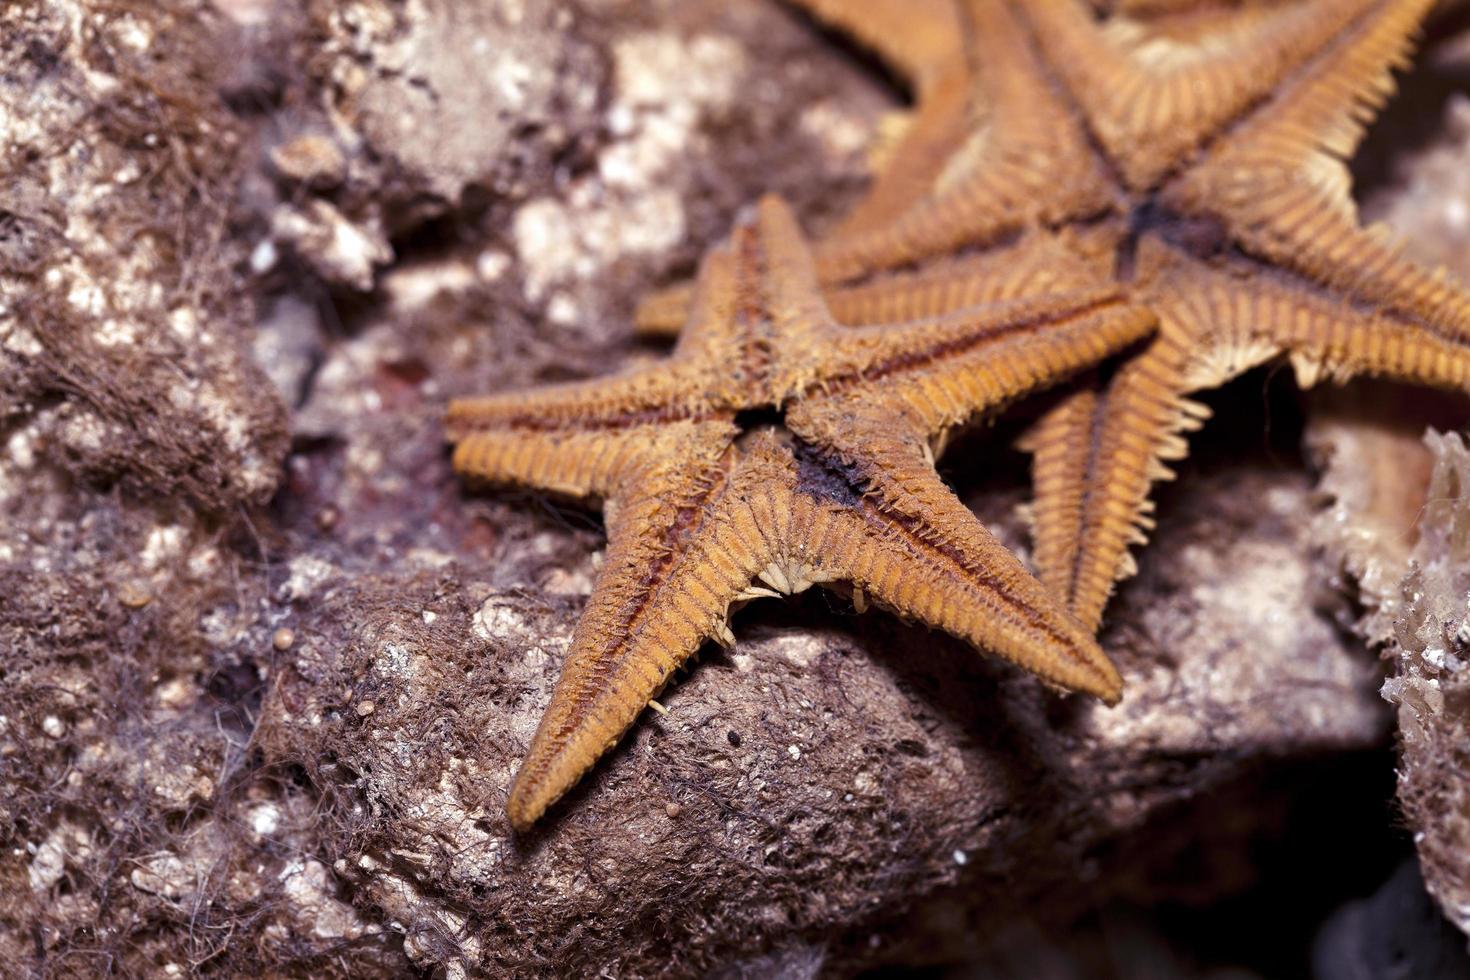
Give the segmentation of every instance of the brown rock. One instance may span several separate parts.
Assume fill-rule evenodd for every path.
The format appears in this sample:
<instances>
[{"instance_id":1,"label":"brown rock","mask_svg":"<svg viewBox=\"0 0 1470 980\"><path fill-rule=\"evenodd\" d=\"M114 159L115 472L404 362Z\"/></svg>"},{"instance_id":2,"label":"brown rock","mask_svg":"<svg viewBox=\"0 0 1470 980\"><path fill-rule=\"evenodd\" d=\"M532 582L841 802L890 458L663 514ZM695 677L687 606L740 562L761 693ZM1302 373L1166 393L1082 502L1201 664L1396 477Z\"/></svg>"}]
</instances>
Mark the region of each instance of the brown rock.
<instances>
[{"instance_id":1,"label":"brown rock","mask_svg":"<svg viewBox=\"0 0 1470 980\"><path fill-rule=\"evenodd\" d=\"M1318 588L1306 553L1312 493L1301 476L1279 481L1248 470L1200 481L1159 530L1169 544L1125 593L1110 640L1131 686L1118 710L1047 694L1033 682L942 637L902 627L880 613L821 615L822 602L803 603L799 614L755 606L735 621L740 643L732 654L713 654L665 696L667 715L646 714L630 739L530 837L514 837L503 813L505 792L551 689L575 617L576 599L511 593L444 573L329 580L311 603L311 630L333 654L284 664L260 733L267 753L337 787L341 806L397 816L365 825L345 856L355 893L408 927L416 962L494 974L533 972L540 963L567 974L613 967L637 975L700 974L755 950L845 936L895 901L958 885L976 928L989 928L1080 875L1095 896L1119 884L1122 868L1096 864L1089 855L1140 834L1173 805L1222 787L1281 752L1315 754L1372 745L1385 731L1371 659L1348 646L1314 607ZM370 728L348 708L373 703ZM1245 622L1252 656L1240 656Z\"/></svg>"}]
</instances>

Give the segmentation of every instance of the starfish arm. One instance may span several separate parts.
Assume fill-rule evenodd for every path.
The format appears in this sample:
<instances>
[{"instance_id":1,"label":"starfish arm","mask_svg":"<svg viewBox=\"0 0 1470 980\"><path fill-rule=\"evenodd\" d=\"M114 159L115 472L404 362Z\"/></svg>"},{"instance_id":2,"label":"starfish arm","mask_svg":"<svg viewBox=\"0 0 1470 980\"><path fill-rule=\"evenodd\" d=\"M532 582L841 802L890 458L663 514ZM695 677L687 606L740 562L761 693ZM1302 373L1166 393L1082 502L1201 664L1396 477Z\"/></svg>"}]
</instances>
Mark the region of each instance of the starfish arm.
<instances>
[{"instance_id":1,"label":"starfish arm","mask_svg":"<svg viewBox=\"0 0 1470 980\"><path fill-rule=\"evenodd\" d=\"M1299 57L1295 66L1276 80L1277 91L1239 118L1229 132L1221 136L1185 178L1186 192L1207 190L1242 199L1249 194L1248 185L1261 172L1301 173L1303 168L1320 178L1331 172L1326 181L1340 207L1350 207L1347 176L1340 163L1352 155L1363 136L1368 122L1393 92L1392 70L1407 66L1415 32L1435 0L1315 0L1302 8L1320 22L1321 41L1306 50L1312 57ZM1314 162L1338 165L1323 169L1310 165Z\"/></svg>"},{"instance_id":2,"label":"starfish arm","mask_svg":"<svg viewBox=\"0 0 1470 980\"><path fill-rule=\"evenodd\" d=\"M955 0L793 0L796 5L832 27L842 31L873 51L914 85L920 101L939 80L964 64L963 27Z\"/></svg>"},{"instance_id":3,"label":"starfish arm","mask_svg":"<svg viewBox=\"0 0 1470 980\"><path fill-rule=\"evenodd\" d=\"M974 81L963 67L937 79L931 91L923 95L901 136L891 148L868 189L832 232L831 237L841 240L880 232L928 195L954 154L966 141L972 129L971 106Z\"/></svg>"},{"instance_id":4,"label":"starfish arm","mask_svg":"<svg viewBox=\"0 0 1470 980\"><path fill-rule=\"evenodd\" d=\"M970 0L965 9L972 35L985 41L985 53L973 67L972 100L983 107L978 120L966 122L970 132L924 193L901 212L885 207L891 218L828 237L817 246L817 266L823 284L848 282L962 247L990 245L1030 225L1052 223L1105 210L1113 202L1100 163L1070 111L1054 89L1021 23L1003 0ZM934 140L931 131L916 129L912 139L937 145L951 140Z\"/></svg>"},{"instance_id":5,"label":"starfish arm","mask_svg":"<svg viewBox=\"0 0 1470 980\"><path fill-rule=\"evenodd\" d=\"M1163 18L1173 15L1187 15L1203 12L1210 12L1219 7L1234 8L1233 0L1093 0L1092 6L1102 13L1121 13L1144 18Z\"/></svg>"},{"instance_id":6,"label":"starfish arm","mask_svg":"<svg viewBox=\"0 0 1470 980\"><path fill-rule=\"evenodd\" d=\"M741 282L742 275L749 279L749 271L741 272L742 264L733 241L712 247L701 260L699 274L695 281L678 284L652 293L641 301L635 313L635 330L646 336L681 336L675 352L693 357L701 353L721 356L715 347L727 345L724 356L738 356L735 311L742 288L748 289L750 284ZM738 239L749 234L743 227L737 227L733 238Z\"/></svg>"},{"instance_id":7,"label":"starfish arm","mask_svg":"<svg viewBox=\"0 0 1470 980\"><path fill-rule=\"evenodd\" d=\"M968 130L974 79L968 63L965 26L956 0L798 0L798 5L872 49L910 81L914 88L916 107L904 135L886 161L872 186L837 229L837 236L855 235L889 222L926 194L952 152L965 140Z\"/></svg>"},{"instance_id":8,"label":"starfish arm","mask_svg":"<svg viewBox=\"0 0 1470 980\"><path fill-rule=\"evenodd\" d=\"M931 318L965 307L1026 296L1070 291L1108 280L1106 269L1081 257L1111 263L1113 243L1068 233L1027 235L1015 244L957 258L939 258L914 271L884 275L858 285L830 288L823 291L829 311L838 322L854 325L888 323ZM694 294L693 284L681 284L649 295L640 305L636 315L638 331L649 336L669 336L677 333L690 317Z\"/></svg>"},{"instance_id":9,"label":"starfish arm","mask_svg":"<svg viewBox=\"0 0 1470 980\"><path fill-rule=\"evenodd\" d=\"M774 332L787 345L816 339L817 333L832 325L832 318L823 299L811 250L789 205L779 196L767 195L759 202L755 224L736 228L734 247L745 249L746 265L759 271L758 281L749 283L744 295L754 302L758 299L767 308Z\"/></svg>"},{"instance_id":10,"label":"starfish arm","mask_svg":"<svg viewBox=\"0 0 1470 980\"><path fill-rule=\"evenodd\" d=\"M847 392L856 398L900 406L925 438L934 439L978 414L1055 383L1148 336L1156 326L1155 315L1145 308L1128 305L1114 288L1100 288L1039 298L961 309L934 319L906 324L833 329L834 369L814 382L810 391Z\"/></svg>"},{"instance_id":11,"label":"starfish arm","mask_svg":"<svg viewBox=\"0 0 1470 980\"><path fill-rule=\"evenodd\" d=\"M458 440L452 458L453 469L462 477L487 484L527 486L572 498L606 497L619 483L623 474L642 460L652 433L646 427L612 432L580 432L500 430L468 433Z\"/></svg>"},{"instance_id":12,"label":"starfish arm","mask_svg":"<svg viewBox=\"0 0 1470 980\"><path fill-rule=\"evenodd\" d=\"M1404 256L1401 245L1384 227L1360 228L1355 215L1339 210L1325 192L1304 182L1283 180L1258 184L1259 197L1232 209L1233 236L1248 255L1256 256L1306 278L1308 288L1330 293L1343 303L1377 311L1394 313L1449 342L1462 343L1470 339L1470 290L1446 270L1424 266Z\"/></svg>"},{"instance_id":13,"label":"starfish arm","mask_svg":"<svg viewBox=\"0 0 1470 980\"><path fill-rule=\"evenodd\" d=\"M707 387L709 370L694 363L683 364L670 360L655 366L639 367L603 378L549 385L529 390L452 400L446 414L445 427L449 441L459 443L475 433L519 431L611 431L649 423L690 418L708 414L710 408L698 393Z\"/></svg>"},{"instance_id":14,"label":"starfish arm","mask_svg":"<svg viewBox=\"0 0 1470 980\"><path fill-rule=\"evenodd\" d=\"M694 287L693 282L682 282L651 292L640 300L634 312L634 329L638 335L646 337L669 337L676 336L688 320L693 303Z\"/></svg>"},{"instance_id":15,"label":"starfish arm","mask_svg":"<svg viewBox=\"0 0 1470 980\"><path fill-rule=\"evenodd\" d=\"M834 232L839 237L849 238L887 223L928 192L940 169L966 135L970 94L970 78L963 71L963 56L947 59L954 68L935 79L930 92L920 87L920 105L907 133L868 192ZM634 312L634 330L645 336L674 336L683 328L694 305L694 287L686 281L644 296ZM845 29L854 29L853 21L868 22L860 14L867 5L816 0L806 4L818 15ZM880 20L898 19L898 9L888 10L888 4L879 4ZM954 8L949 0L940 0L932 6ZM860 31L857 36L866 43L876 43ZM908 12L903 21L920 19ZM956 25L953 42L958 46L958 29ZM836 16L840 12L850 12L852 16ZM887 31L872 31L876 36Z\"/></svg>"},{"instance_id":16,"label":"starfish arm","mask_svg":"<svg viewBox=\"0 0 1470 980\"><path fill-rule=\"evenodd\" d=\"M1005 658L1055 684L1115 702L1121 695L1122 679L1092 637L952 493L938 477L918 430L860 400L842 398L803 403L788 413L788 425L820 453L804 475L811 507L826 522L813 550L827 566L823 577L843 579L898 613L946 631Z\"/></svg>"},{"instance_id":17,"label":"starfish arm","mask_svg":"<svg viewBox=\"0 0 1470 980\"><path fill-rule=\"evenodd\" d=\"M747 281L753 277L730 243L710 250L702 260L697 281L690 287L679 341L668 360L609 377L487 397L454 400L445 421L450 439L456 441L475 431L508 429L607 429L707 414L721 394L728 394L728 370L747 357L737 303L757 285ZM790 293L787 274L777 269L765 276ZM804 253L799 238L780 245L801 257ZM815 298L796 311L811 316ZM736 231L737 242L750 236L746 228ZM799 235L792 220L790 234Z\"/></svg>"},{"instance_id":18,"label":"starfish arm","mask_svg":"<svg viewBox=\"0 0 1470 980\"><path fill-rule=\"evenodd\" d=\"M1026 4L1039 41L1129 186L1139 191L1151 187L1190 154L1247 113L1320 52L1337 42L1376 7L1386 6L1382 0L1314 0L1288 5L1261 5L1231 12L1228 18L1196 16L1193 30L1162 32L1124 15L1100 24L1081 0Z\"/></svg>"},{"instance_id":19,"label":"starfish arm","mask_svg":"<svg viewBox=\"0 0 1470 980\"><path fill-rule=\"evenodd\" d=\"M1063 601L1071 604L1071 574L1076 564L1081 540L1077 530L1085 505L1088 471L1093 462L1091 433L1099 395L1095 382L1088 380L1079 383L1038 419L1018 441L1018 448L1033 455L1032 473L1033 501L1029 507L1033 541L1032 560L1040 579ZM1097 625L1073 609L1085 625L1095 629Z\"/></svg>"},{"instance_id":20,"label":"starfish arm","mask_svg":"<svg viewBox=\"0 0 1470 980\"><path fill-rule=\"evenodd\" d=\"M1361 374L1435 387L1465 389L1470 383L1470 333L1441 329L1396 306L1370 304L1301 282L1289 274L1263 269L1244 261L1213 267L1182 263L1161 277L1153 290L1154 304L1171 335L1191 338L1186 342L1194 349L1185 380L1192 390L1218 386L1248 368L1279 354L1288 355L1299 383L1305 387L1325 378L1340 381Z\"/></svg>"},{"instance_id":21,"label":"starfish arm","mask_svg":"<svg viewBox=\"0 0 1470 980\"><path fill-rule=\"evenodd\" d=\"M1035 454L1034 533L1042 579L1064 596L1081 621L1096 628L1115 581L1134 572L1129 546L1142 543L1151 524L1149 494L1152 482L1172 476L1165 463L1188 452L1183 433L1197 427L1209 413L1186 395L1222 384L1248 369L1286 354L1302 384L1363 374L1447 388L1470 387L1470 341L1444 338L1394 310L1357 307L1322 291L1314 292L1267 270L1193 268L1182 263L1157 276L1153 305L1162 320L1159 334L1146 351L1119 370L1108 386L1091 399L1083 393L1057 407L1027 436L1026 447Z\"/></svg>"},{"instance_id":22,"label":"starfish arm","mask_svg":"<svg viewBox=\"0 0 1470 980\"><path fill-rule=\"evenodd\" d=\"M707 638L723 634L729 605L742 598L754 576L770 561L769 549L753 515L750 500L761 483L772 485L768 474L732 465L733 451L717 458L709 452L715 442L695 442L683 456L661 455L663 463L627 477L608 522L609 542L605 561L574 635L563 670L509 796L507 809L514 828L527 829L617 742L678 667L687 661Z\"/></svg>"},{"instance_id":23,"label":"starfish arm","mask_svg":"<svg viewBox=\"0 0 1470 980\"><path fill-rule=\"evenodd\" d=\"M1090 279L1062 271L1076 262L1069 250L1059 247L1051 237L1027 236L1022 247L1003 248L955 259L937 259L918 270L881 276L857 285L827 289L824 294L830 312L838 322L853 325L887 323L930 318L961 308L990 302L1075 288ZM636 330L647 337L675 335L689 318L693 295L692 285L680 284L647 296L635 312Z\"/></svg>"},{"instance_id":24,"label":"starfish arm","mask_svg":"<svg viewBox=\"0 0 1470 980\"><path fill-rule=\"evenodd\" d=\"M1023 448L1033 453L1033 538L1039 576L1087 628L1096 631L1116 581L1135 573L1128 547L1143 543L1152 524L1149 490L1154 481L1172 477L1163 461L1183 457L1188 451L1180 433L1197 427L1208 414L1204 407L1187 399L1190 351L1175 333L1165 328L1143 353L1127 362L1102 390L1080 389L1041 418L1023 440Z\"/></svg>"},{"instance_id":25,"label":"starfish arm","mask_svg":"<svg viewBox=\"0 0 1470 980\"><path fill-rule=\"evenodd\" d=\"M747 220L736 226L729 242L710 250L702 264L699 280L693 287L677 286L652 296L641 309L640 329L650 334L668 333L671 319L682 314L684 322L674 354L696 358L739 358L753 354L749 349L750 335L764 317L757 310L768 311L774 327L789 342L831 322L822 297L809 247L788 204L776 195L767 195L757 204L754 222Z\"/></svg>"},{"instance_id":26,"label":"starfish arm","mask_svg":"<svg viewBox=\"0 0 1470 980\"><path fill-rule=\"evenodd\" d=\"M853 325L898 323L939 317L964 308L1034 296L1074 292L1109 280L1107 264L1112 262L1112 244L1070 234L1030 234L1011 246L951 259L938 259L913 272L893 273L858 285L828 289L824 294L829 308L837 322ZM1103 260L1102 267L1088 258Z\"/></svg>"},{"instance_id":27,"label":"starfish arm","mask_svg":"<svg viewBox=\"0 0 1470 980\"><path fill-rule=\"evenodd\" d=\"M1428 0L1381 0L1360 11L1358 3L1334 42L1275 98L1242 124L1191 171L1166 190L1166 201L1178 211L1215 216L1243 251L1300 274L1355 303L1399 310L1431 329L1454 338L1470 337L1470 291L1442 270L1429 269L1407 260L1386 229L1360 227L1345 163L1363 136L1365 123L1393 91L1392 70L1406 64L1414 31L1432 3Z\"/></svg>"}]
</instances>

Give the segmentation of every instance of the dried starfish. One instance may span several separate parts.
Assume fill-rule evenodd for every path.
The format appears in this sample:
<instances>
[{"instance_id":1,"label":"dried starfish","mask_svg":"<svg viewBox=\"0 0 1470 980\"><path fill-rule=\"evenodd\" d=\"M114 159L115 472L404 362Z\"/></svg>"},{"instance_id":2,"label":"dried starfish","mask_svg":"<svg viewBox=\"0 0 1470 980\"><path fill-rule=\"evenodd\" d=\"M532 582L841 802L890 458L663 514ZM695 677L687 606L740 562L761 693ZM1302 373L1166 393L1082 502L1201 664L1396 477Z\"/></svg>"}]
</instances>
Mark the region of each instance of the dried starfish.
<instances>
[{"instance_id":1,"label":"dried starfish","mask_svg":"<svg viewBox=\"0 0 1470 980\"><path fill-rule=\"evenodd\" d=\"M907 324L863 328L837 326L820 299L810 255L793 218L781 202L766 200L756 223L739 226L731 243L706 257L688 326L667 361L604 379L452 403L447 417L456 470L469 477L603 499L609 540L606 560L576 630L564 670L509 797L512 825L527 828L616 742L675 670L709 637L728 639L731 604L837 581L851 583L859 608L866 598L1012 660L1057 685L1116 701L1121 679L1091 637L949 491L934 470L931 444L973 415L1083 369L1153 331L1153 316L1119 302L1116 289L1091 289L1015 303L977 307Z\"/></svg>"},{"instance_id":2,"label":"dried starfish","mask_svg":"<svg viewBox=\"0 0 1470 980\"><path fill-rule=\"evenodd\" d=\"M1434 0L1311 0L1229 3L1200 0L1120 0L1099 14L1078 0L955 0L934 23L963 22L958 55L931 46L947 80L963 62L968 108L956 111L951 91L913 73L911 53L934 25L902 21L903 0L805 0L804 5L869 44L916 81L917 105L908 140L850 218L816 248L819 279L838 320L937 315L956 303L1045 291L1056 277L1116 286L1160 316L1159 335L1116 373L1071 395L1035 427L1023 445L1034 453L1036 561L1042 576L1095 629L1116 580L1133 573L1129 550L1151 528L1149 489L1187 449L1181 433L1197 427L1209 413L1186 397L1278 356L1288 356L1302 385L1365 373L1427 385L1462 388L1470 374L1470 291L1445 274L1405 260L1383 229L1360 227L1345 166L1373 113L1392 91L1391 70L1406 63L1412 35ZM688 305L681 289L651 298L639 318L654 331Z\"/></svg>"}]
</instances>

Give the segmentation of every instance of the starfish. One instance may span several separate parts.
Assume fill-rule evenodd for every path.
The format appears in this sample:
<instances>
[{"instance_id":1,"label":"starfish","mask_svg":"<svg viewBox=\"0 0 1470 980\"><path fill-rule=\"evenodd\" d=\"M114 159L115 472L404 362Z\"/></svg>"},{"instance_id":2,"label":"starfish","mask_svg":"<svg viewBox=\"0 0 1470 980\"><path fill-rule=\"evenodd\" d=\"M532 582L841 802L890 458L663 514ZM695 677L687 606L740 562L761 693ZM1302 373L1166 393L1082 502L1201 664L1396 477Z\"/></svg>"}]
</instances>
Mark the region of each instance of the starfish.
<instances>
[{"instance_id":1,"label":"starfish","mask_svg":"<svg viewBox=\"0 0 1470 980\"><path fill-rule=\"evenodd\" d=\"M1045 293L1057 278L1116 287L1160 318L1158 334L1110 374L1096 374L1042 418L1021 443L1033 455L1035 561L1042 578L1095 630L1116 581L1136 570L1129 551L1152 528L1150 485L1173 475L1164 463L1187 454L1184 435L1210 414L1189 397L1276 357L1288 357L1302 386L1366 374L1431 386L1462 388L1470 376L1470 291L1446 273L1405 259L1384 228L1360 226L1346 166L1369 120L1393 90L1391 71L1406 64L1412 36L1434 0L1115 0L1090 7L1079 0L932 0L941 13L914 12L904 0L804 0L799 4L870 45L915 83L915 119L866 198L815 250L819 281L838 321L939 315L956 304ZM647 300L638 318L653 333L688 306L686 291L676 288ZM935 24L961 26L947 47L929 40ZM912 57L920 43L934 60L921 72ZM954 107L956 77L964 78L965 108Z\"/></svg>"},{"instance_id":2,"label":"starfish","mask_svg":"<svg viewBox=\"0 0 1470 980\"><path fill-rule=\"evenodd\" d=\"M1119 301L1117 289L1084 289L1010 303L963 308L935 318L866 327L837 325L821 301L810 254L789 209L772 198L702 265L688 325L667 360L607 378L453 402L446 417L455 470L467 477L601 499L608 533L607 555L573 638L563 671L510 794L507 810L514 828L526 829L617 741L677 669L710 637L730 642L730 607L758 597L798 592L814 584L849 583L858 609L874 602L1007 658L1055 685L1117 701L1122 680L1087 631L958 500L935 472L931 446L970 417L1090 366L1153 332L1153 316Z\"/></svg>"}]
</instances>

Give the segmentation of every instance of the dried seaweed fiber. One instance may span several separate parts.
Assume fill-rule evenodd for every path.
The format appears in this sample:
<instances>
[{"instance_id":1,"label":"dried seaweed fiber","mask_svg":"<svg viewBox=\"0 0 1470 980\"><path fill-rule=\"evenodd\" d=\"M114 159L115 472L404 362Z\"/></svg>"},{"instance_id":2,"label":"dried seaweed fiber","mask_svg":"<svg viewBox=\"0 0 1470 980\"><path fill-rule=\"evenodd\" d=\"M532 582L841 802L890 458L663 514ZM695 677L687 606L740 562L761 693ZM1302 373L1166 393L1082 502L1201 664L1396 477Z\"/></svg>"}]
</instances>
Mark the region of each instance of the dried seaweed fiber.
<instances>
[{"instance_id":1,"label":"dried seaweed fiber","mask_svg":"<svg viewBox=\"0 0 1470 980\"><path fill-rule=\"evenodd\" d=\"M0 425L10 432L27 428L43 455L91 481L135 487L219 510L269 496L285 446L282 406L260 393L260 373L244 356L249 304L233 265L239 257L228 235L227 216L237 175L239 133L213 90L222 30L203 3L9 4L0 15L0 119L5 120L5 179L0 197Z\"/></svg>"},{"instance_id":2,"label":"dried seaweed fiber","mask_svg":"<svg viewBox=\"0 0 1470 980\"><path fill-rule=\"evenodd\" d=\"M156 513L73 494L74 511L45 519L54 533L83 543L61 554L43 542L0 569L0 786L0 977L237 975L263 961L289 974L331 961L354 976L395 973L387 936L337 899L326 866L312 856L318 842L317 797L283 772L259 769L249 741L262 670L240 654L269 648L268 633L251 623L263 597L227 542Z\"/></svg>"}]
</instances>

